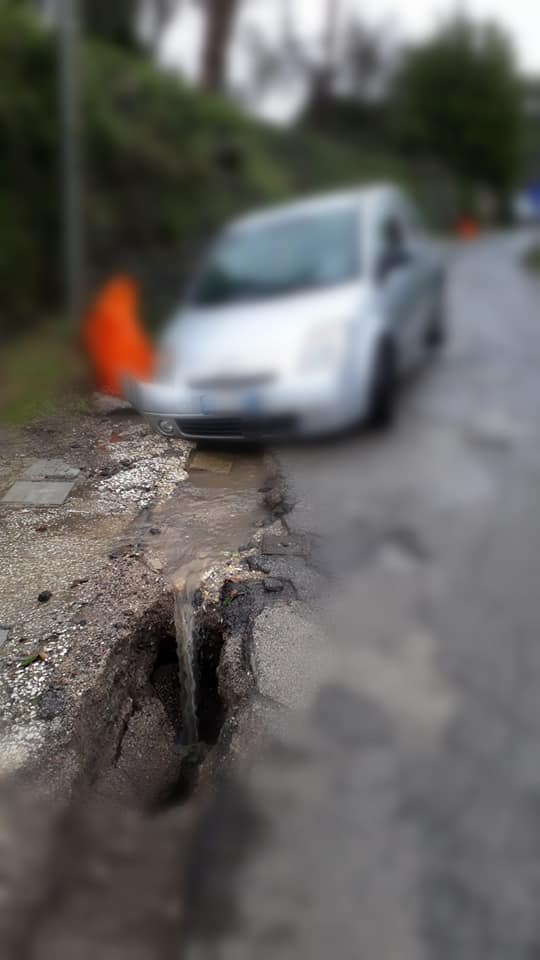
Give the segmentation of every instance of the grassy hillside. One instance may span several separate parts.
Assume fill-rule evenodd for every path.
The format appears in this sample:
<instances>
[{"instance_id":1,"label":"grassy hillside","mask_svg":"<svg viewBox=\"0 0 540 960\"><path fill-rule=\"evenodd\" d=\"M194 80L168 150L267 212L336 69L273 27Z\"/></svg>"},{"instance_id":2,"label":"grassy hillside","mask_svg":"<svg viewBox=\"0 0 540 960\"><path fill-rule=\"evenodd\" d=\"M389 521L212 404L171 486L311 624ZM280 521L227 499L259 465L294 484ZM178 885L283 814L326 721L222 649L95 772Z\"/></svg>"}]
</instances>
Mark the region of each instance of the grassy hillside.
<instances>
[{"instance_id":1,"label":"grassy hillside","mask_svg":"<svg viewBox=\"0 0 540 960\"><path fill-rule=\"evenodd\" d=\"M190 91L175 77L157 71L147 61L111 48L87 44L84 50L84 174L86 190L85 218L90 290L104 277L120 269L132 272L142 284L146 308L150 317L160 317L178 298L185 278L208 235L227 216L252 205L275 201L300 192L357 182L363 178L397 173L395 166L299 132L276 130L244 117L228 103ZM0 323L3 332L34 326L42 317L59 312L61 265L60 218L60 139L57 80L57 53L53 36L33 16L6 6L0 8Z\"/></svg>"}]
</instances>

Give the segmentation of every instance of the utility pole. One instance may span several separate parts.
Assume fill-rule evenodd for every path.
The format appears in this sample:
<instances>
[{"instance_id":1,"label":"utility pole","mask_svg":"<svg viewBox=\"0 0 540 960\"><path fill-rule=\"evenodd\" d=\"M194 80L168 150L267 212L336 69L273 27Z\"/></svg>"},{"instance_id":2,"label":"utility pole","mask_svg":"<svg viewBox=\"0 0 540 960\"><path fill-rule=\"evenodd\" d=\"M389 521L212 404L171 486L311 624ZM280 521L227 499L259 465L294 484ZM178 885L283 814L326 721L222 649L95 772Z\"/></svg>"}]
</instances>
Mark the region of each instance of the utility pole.
<instances>
[{"instance_id":1,"label":"utility pole","mask_svg":"<svg viewBox=\"0 0 540 960\"><path fill-rule=\"evenodd\" d=\"M204 89L214 92L223 92L226 84L226 70L229 45L240 0L205 0L204 6L206 17L202 59L202 85Z\"/></svg>"},{"instance_id":2,"label":"utility pole","mask_svg":"<svg viewBox=\"0 0 540 960\"><path fill-rule=\"evenodd\" d=\"M336 63L337 43L339 35L339 31L341 8L341 0L327 0L323 42L323 71L325 76L324 82L329 88L333 81L336 69Z\"/></svg>"},{"instance_id":3,"label":"utility pole","mask_svg":"<svg viewBox=\"0 0 540 960\"><path fill-rule=\"evenodd\" d=\"M80 323L84 297L84 270L82 193L80 71L80 39L81 33L80 10L80 0L59 0L60 103L62 127L62 193L64 260L64 277L66 304L71 324L75 327Z\"/></svg>"}]
</instances>

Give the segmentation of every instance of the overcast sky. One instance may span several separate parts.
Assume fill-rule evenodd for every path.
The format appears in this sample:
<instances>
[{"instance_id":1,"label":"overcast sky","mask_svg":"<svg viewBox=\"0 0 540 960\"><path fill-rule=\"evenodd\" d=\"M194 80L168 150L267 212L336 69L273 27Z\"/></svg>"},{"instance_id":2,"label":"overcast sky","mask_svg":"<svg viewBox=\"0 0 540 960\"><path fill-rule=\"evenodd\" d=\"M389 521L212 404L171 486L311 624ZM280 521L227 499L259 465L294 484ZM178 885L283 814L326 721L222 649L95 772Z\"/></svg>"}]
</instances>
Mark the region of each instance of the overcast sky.
<instances>
[{"instance_id":1,"label":"overcast sky","mask_svg":"<svg viewBox=\"0 0 540 960\"><path fill-rule=\"evenodd\" d=\"M540 74L540 0L401 0L340 0L343 14L357 10L362 21L377 25L388 24L393 33L405 40L423 38L444 15L453 9L464 9L477 18L495 18L507 29L513 38L519 63L524 70ZM327 0L242 0L242 14L238 26L239 32L251 21L262 27L269 38L274 38L278 33L284 2L292 5L297 33L315 41L321 36ZM201 29L201 18L195 7L185 0L180 14L166 37L163 52L165 61L171 66L180 68L189 77L195 76L199 62ZM236 46L232 62L233 74L241 83L243 70L242 54ZM276 92L275 102L266 111L270 116L274 111L278 116L283 107L283 93Z\"/></svg>"}]
</instances>

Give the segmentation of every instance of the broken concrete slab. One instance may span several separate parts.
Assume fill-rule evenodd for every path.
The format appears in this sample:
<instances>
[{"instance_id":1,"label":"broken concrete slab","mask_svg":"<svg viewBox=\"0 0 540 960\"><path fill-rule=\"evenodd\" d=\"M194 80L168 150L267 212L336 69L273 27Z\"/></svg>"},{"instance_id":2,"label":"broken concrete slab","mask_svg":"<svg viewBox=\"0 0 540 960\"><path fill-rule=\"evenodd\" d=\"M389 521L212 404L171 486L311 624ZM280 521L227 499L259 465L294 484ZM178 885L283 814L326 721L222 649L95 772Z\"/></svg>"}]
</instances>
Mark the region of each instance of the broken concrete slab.
<instances>
[{"instance_id":1,"label":"broken concrete slab","mask_svg":"<svg viewBox=\"0 0 540 960\"><path fill-rule=\"evenodd\" d=\"M230 458L225 457L219 454L214 454L206 452L198 451L192 458L189 465L192 469L210 472L217 474L227 475L231 473L233 462Z\"/></svg>"},{"instance_id":2,"label":"broken concrete slab","mask_svg":"<svg viewBox=\"0 0 540 960\"><path fill-rule=\"evenodd\" d=\"M38 481L49 480L66 481L76 479L81 471L77 468L71 466L60 459L38 459L31 464L24 472L21 479L26 480Z\"/></svg>"},{"instance_id":3,"label":"broken concrete slab","mask_svg":"<svg viewBox=\"0 0 540 960\"><path fill-rule=\"evenodd\" d=\"M9 632L7 628L0 627L0 649L2 648L7 641Z\"/></svg>"},{"instance_id":4,"label":"broken concrete slab","mask_svg":"<svg viewBox=\"0 0 540 960\"><path fill-rule=\"evenodd\" d=\"M63 504L74 486L74 482L60 481L42 481L38 483L31 481L17 481L3 498L2 502L14 505L45 506L55 506Z\"/></svg>"},{"instance_id":5,"label":"broken concrete slab","mask_svg":"<svg viewBox=\"0 0 540 960\"><path fill-rule=\"evenodd\" d=\"M32 480L21 480L15 482L4 496L0 502L15 506L57 506L62 505L75 485L75 481L44 480L40 481Z\"/></svg>"},{"instance_id":6,"label":"broken concrete slab","mask_svg":"<svg viewBox=\"0 0 540 960\"><path fill-rule=\"evenodd\" d=\"M55 506L63 504L65 500L71 491L80 472L79 468L71 466L59 458L49 459L36 459L24 472L20 480L16 481L3 497L1 502L18 506Z\"/></svg>"}]
</instances>

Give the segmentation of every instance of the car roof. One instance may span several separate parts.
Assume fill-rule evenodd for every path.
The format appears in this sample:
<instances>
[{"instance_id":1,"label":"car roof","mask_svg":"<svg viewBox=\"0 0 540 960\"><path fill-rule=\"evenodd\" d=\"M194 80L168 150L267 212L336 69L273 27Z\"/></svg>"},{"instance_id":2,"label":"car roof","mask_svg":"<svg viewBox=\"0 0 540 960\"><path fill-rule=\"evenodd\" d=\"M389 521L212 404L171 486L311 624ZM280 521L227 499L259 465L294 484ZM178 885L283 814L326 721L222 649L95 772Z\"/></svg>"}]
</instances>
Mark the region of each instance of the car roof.
<instances>
[{"instance_id":1,"label":"car roof","mask_svg":"<svg viewBox=\"0 0 540 960\"><path fill-rule=\"evenodd\" d=\"M253 210L231 222L227 228L235 230L285 221L294 216L305 214L307 215L348 209L356 207L360 209L368 205L372 208L380 206L395 198L399 193L399 188L392 184L375 184L369 186L314 195L270 207Z\"/></svg>"}]
</instances>

